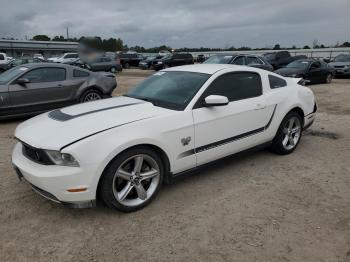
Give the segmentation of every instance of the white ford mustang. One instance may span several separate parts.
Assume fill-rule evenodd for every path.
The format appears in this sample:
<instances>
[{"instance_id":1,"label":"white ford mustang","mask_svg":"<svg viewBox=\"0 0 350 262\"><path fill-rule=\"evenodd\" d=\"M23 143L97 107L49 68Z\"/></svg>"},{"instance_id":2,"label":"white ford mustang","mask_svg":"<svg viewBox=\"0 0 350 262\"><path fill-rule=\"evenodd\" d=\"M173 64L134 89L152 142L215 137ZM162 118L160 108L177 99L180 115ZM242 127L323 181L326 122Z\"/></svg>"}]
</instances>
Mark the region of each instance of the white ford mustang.
<instances>
[{"instance_id":1,"label":"white ford mustang","mask_svg":"<svg viewBox=\"0 0 350 262\"><path fill-rule=\"evenodd\" d=\"M170 68L156 73L144 81L124 96L67 107L37 116L19 125L14 135L19 141L15 146L12 157L13 164L18 175L28 181L36 192L53 201L76 207L92 206L97 198L102 199L108 206L125 212L137 210L145 206L155 197L163 182L213 161L238 152L261 145L269 145L273 151L279 154L289 154L298 146L303 130L313 123L317 107L313 93L309 88L298 84L296 79L282 77L273 73L255 68L230 65L201 64Z\"/></svg>"}]
</instances>

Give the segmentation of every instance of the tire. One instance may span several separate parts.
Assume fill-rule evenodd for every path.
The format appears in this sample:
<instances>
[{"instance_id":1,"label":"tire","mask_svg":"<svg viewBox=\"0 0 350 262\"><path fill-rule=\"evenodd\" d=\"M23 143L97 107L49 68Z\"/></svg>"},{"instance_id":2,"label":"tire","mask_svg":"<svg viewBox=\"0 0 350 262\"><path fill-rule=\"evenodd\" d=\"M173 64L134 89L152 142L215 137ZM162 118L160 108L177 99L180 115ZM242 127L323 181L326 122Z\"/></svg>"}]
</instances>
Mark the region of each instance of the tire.
<instances>
[{"instance_id":1,"label":"tire","mask_svg":"<svg viewBox=\"0 0 350 262\"><path fill-rule=\"evenodd\" d=\"M168 64L164 64L163 67L163 69L165 69L169 68L169 65Z\"/></svg>"},{"instance_id":2,"label":"tire","mask_svg":"<svg viewBox=\"0 0 350 262\"><path fill-rule=\"evenodd\" d=\"M328 73L326 76L325 83L330 84L332 82L333 76L331 73Z\"/></svg>"},{"instance_id":3,"label":"tire","mask_svg":"<svg viewBox=\"0 0 350 262\"><path fill-rule=\"evenodd\" d=\"M157 195L162 185L165 170L161 158L152 150L146 147L135 147L122 153L113 160L104 172L99 183L99 196L107 206L113 209L124 212L131 212L139 210L148 205ZM148 174L149 178L143 178L145 174ZM137 163L142 163L141 165L137 165ZM117 172L118 170L122 170L122 172Z\"/></svg>"},{"instance_id":4,"label":"tire","mask_svg":"<svg viewBox=\"0 0 350 262\"><path fill-rule=\"evenodd\" d=\"M125 69L129 69L130 67L129 63L125 63L124 66Z\"/></svg>"},{"instance_id":5,"label":"tire","mask_svg":"<svg viewBox=\"0 0 350 262\"><path fill-rule=\"evenodd\" d=\"M302 119L300 115L296 112L292 112L288 113L282 121L275 137L272 142L271 149L272 152L282 155L290 154L295 150L299 143L302 135ZM292 121L295 124L291 124Z\"/></svg>"},{"instance_id":6,"label":"tire","mask_svg":"<svg viewBox=\"0 0 350 262\"><path fill-rule=\"evenodd\" d=\"M91 89L84 92L79 99L79 102L82 103L93 101L99 100L102 99L102 93L95 89Z\"/></svg>"},{"instance_id":7,"label":"tire","mask_svg":"<svg viewBox=\"0 0 350 262\"><path fill-rule=\"evenodd\" d=\"M116 67L111 67L109 71L110 71L110 72L115 74L117 71Z\"/></svg>"}]
</instances>

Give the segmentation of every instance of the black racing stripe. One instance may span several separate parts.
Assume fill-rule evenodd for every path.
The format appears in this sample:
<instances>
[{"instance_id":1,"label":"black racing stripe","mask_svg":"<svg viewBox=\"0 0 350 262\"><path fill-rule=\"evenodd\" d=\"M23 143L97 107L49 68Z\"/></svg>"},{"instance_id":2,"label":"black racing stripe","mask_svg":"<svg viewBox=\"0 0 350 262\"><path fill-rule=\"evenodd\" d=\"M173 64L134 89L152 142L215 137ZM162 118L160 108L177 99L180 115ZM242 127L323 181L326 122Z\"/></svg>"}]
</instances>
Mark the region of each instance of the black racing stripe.
<instances>
[{"instance_id":1,"label":"black racing stripe","mask_svg":"<svg viewBox=\"0 0 350 262\"><path fill-rule=\"evenodd\" d=\"M149 117L140 119L125 123L115 126L105 129L99 131L86 136L76 140L60 148L60 151L65 148L71 145L87 138L95 135L109 130L112 129L129 124L140 121L148 119L154 117L153 116Z\"/></svg>"},{"instance_id":2,"label":"black racing stripe","mask_svg":"<svg viewBox=\"0 0 350 262\"><path fill-rule=\"evenodd\" d=\"M270 125L273 119L277 106L277 103L274 108L273 112L268 123L267 124L266 126L265 124L265 129L267 129Z\"/></svg>"},{"instance_id":3,"label":"black racing stripe","mask_svg":"<svg viewBox=\"0 0 350 262\"><path fill-rule=\"evenodd\" d=\"M271 116L267 124L263 127L235 136L221 140L199 147L186 151L182 153L178 156L178 159L182 158L198 153L215 148L216 147L236 141L256 134L265 131L270 125L273 119L277 106L277 104L276 104L273 111Z\"/></svg>"},{"instance_id":4,"label":"black racing stripe","mask_svg":"<svg viewBox=\"0 0 350 262\"><path fill-rule=\"evenodd\" d=\"M116 106L108 107L96 110L94 110L90 111L75 115L70 115L63 112L59 109L52 111L48 114L49 117L55 120L63 122L66 121L74 119L82 116L91 114L99 112L113 109L118 108L144 103L145 102L137 102L135 103L125 104Z\"/></svg>"},{"instance_id":5,"label":"black racing stripe","mask_svg":"<svg viewBox=\"0 0 350 262\"><path fill-rule=\"evenodd\" d=\"M253 135L260 132L264 131L266 129L264 127L244 133L239 135L222 140L212 143L199 147L195 149L196 153L200 153L200 152L208 150L222 145L230 143L234 141L239 140L246 137Z\"/></svg>"},{"instance_id":6,"label":"black racing stripe","mask_svg":"<svg viewBox=\"0 0 350 262\"><path fill-rule=\"evenodd\" d=\"M191 150L186 151L180 154L177 158L178 159L182 158L195 154L195 149L191 149Z\"/></svg>"}]
</instances>

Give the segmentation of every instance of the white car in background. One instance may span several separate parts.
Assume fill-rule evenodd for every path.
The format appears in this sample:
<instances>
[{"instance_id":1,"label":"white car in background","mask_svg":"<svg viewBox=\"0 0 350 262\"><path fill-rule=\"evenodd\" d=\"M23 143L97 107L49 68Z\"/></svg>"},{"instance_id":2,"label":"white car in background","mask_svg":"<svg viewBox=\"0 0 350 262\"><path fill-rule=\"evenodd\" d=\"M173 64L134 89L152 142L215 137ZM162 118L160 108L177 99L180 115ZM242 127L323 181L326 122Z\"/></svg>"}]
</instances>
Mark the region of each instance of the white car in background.
<instances>
[{"instance_id":1,"label":"white car in background","mask_svg":"<svg viewBox=\"0 0 350 262\"><path fill-rule=\"evenodd\" d=\"M304 129L311 125L314 120L317 107L313 93L309 88L298 84L296 79L283 77L268 71L249 67L221 64L201 64L171 68L157 72L124 96L72 106L52 111L33 118L19 125L14 133L19 142L15 145L12 157L13 164L18 175L28 181L36 192L51 200L76 207L92 206L97 198L102 199L109 207L126 212L137 210L147 205L156 195L164 181L169 181L173 178L218 159L244 150L262 145L269 145L273 151L279 154L289 154L297 147Z\"/></svg>"},{"instance_id":2,"label":"white car in background","mask_svg":"<svg viewBox=\"0 0 350 262\"><path fill-rule=\"evenodd\" d=\"M10 62L12 59L13 61L13 58L6 55L6 53L0 53L0 64L6 64Z\"/></svg>"},{"instance_id":3,"label":"white car in background","mask_svg":"<svg viewBox=\"0 0 350 262\"><path fill-rule=\"evenodd\" d=\"M48 59L48 62L61 63L69 63L67 64L74 62L79 58L79 54L77 53L64 53L62 56L58 57L53 57Z\"/></svg>"}]
</instances>

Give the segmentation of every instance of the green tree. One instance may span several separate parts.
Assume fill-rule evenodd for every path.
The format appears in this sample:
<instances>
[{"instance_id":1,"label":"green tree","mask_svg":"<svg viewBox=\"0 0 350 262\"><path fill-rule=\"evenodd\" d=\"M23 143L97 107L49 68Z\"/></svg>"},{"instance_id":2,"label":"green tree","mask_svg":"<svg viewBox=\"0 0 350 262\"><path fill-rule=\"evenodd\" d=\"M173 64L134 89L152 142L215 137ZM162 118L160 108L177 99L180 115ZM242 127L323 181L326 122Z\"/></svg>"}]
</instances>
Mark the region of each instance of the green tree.
<instances>
[{"instance_id":1,"label":"green tree","mask_svg":"<svg viewBox=\"0 0 350 262\"><path fill-rule=\"evenodd\" d=\"M33 38L33 40L38 41L50 41L50 38L46 35L35 35Z\"/></svg>"},{"instance_id":2,"label":"green tree","mask_svg":"<svg viewBox=\"0 0 350 262\"><path fill-rule=\"evenodd\" d=\"M273 49L274 50L280 50L281 49L280 44L275 44L275 45Z\"/></svg>"}]
</instances>

